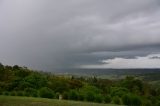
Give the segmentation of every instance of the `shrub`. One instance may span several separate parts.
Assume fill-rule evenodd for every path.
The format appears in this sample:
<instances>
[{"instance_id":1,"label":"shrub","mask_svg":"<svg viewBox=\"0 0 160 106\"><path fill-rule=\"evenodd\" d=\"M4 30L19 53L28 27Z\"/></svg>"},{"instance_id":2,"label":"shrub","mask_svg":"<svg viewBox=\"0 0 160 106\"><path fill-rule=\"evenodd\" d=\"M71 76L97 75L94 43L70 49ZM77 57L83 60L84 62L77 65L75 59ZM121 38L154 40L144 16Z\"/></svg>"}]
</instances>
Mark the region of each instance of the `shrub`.
<instances>
[{"instance_id":1,"label":"shrub","mask_svg":"<svg viewBox=\"0 0 160 106\"><path fill-rule=\"evenodd\" d=\"M4 95L8 96L10 94L8 93L10 92L7 91L3 92L3 94Z\"/></svg>"},{"instance_id":2,"label":"shrub","mask_svg":"<svg viewBox=\"0 0 160 106\"><path fill-rule=\"evenodd\" d=\"M16 92L14 91L13 91L9 94L12 96L16 96Z\"/></svg>"},{"instance_id":3,"label":"shrub","mask_svg":"<svg viewBox=\"0 0 160 106\"><path fill-rule=\"evenodd\" d=\"M111 101L111 96L110 95L106 95L104 98L105 103L110 103Z\"/></svg>"},{"instance_id":4,"label":"shrub","mask_svg":"<svg viewBox=\"0 0 160 106\"><path fill-rule=\"evenodd\" d=\"M17 96L24 96L24 93L22 91L18 91L17 94Z\"/></svg>"},{"instance_id":5,"label":"shrub","mask_svg":"<svg viewBox=\"0 0 160 106\"><path fill-rule=\"evenodd\" d=\"M68 98L68 93L66 92L64 92L62 96L63 96L63 99L67 100Z\"/></svg>"},{"instance_id":6,"label":"shrub","mask_svg":"<svg viewBox=\"0 0 160 106\"><path fill-rule=\"evenodd\" d=\"M113 103L118 104L120 104L120 98L118 96L114 96L116 97L113 97Z\"/></svg>"},{"instance_id":7,"label":"shrub","mask_svg":"<svg viewBox=\"0 0 160 106\"><path fill-rule=\"evenodd\" d=\"M36 89L30 88L26 88L25 90L25 94L24 95L28 96L37 97L38 96L37 91Z\"/></svg>"},{"instance_id":8,"label":"shrub","mask_svg":"<svg viewBox=\"0 0 160 106\"><path fill-rule=\"evenodd\" d=\"M121 87L112 87L111 90L111 95L112 97L117 96L121 97L122 96L129 92L128 89Z\"/></svg>"},{"instance_id":9,"label":"shrub","mask_svg":"<svg viewBox=\"0 0 160 106\"><path fill-rule=\"evenodd\" d=\"M123 104L128 105L133 105L140 106L141 104L141 100L138 96L131 94L126 94L128 95L124 95L122 98Z\"/></svg>"},{"instance_id":10,"label":"shrub","mask_svg":"<svg viewBox=\"0 0 160 106\"><path fill-rule=\"evenodd\" d=\"M160 106L160 102L159 100L156 104L156 106Z\"/></svg>"},{"instance_id":11,"label":"shrub","mask_svg":"<svg viewBox=\"0 0 160 106\"><path fill-rule=\"evenodd\" d=\"M2 95L3 94L0 90L0 95Z\"/></svg>"},{"instance_id":12,"label":"shrub","mask_svg":"<svg viewBox=\"0 0 160 106\"><path fill-rule=\"evenodd\" d=\"M78 100L83 101L84 101L84 97L85 98L83 94L79 93L78 96Z\"/></svg>"},{"instance_id":13,"label":"shrub","mask_svg":"<svg viewBox=\"0 0 160 106\"><path fill-rule=\"evenodd\" d=\"M140 97L136 96L133 96L131 102L132 100L132 104L136 106L140 106L141 105L141 101Z\"/></svg>"},{"instance_id":14,"label":"shrub","mask_svg":"<svg viewBox=\"0 0 160 106\"><path fill-rule=\"evenodd\" d=\"M143 106L152 106L153 105L151 101L150 100L146 100L143 102Z\"/></svg>"},{"instance_id":15,"label":"shrub","mask_svg":"<svg viewBox=\"0 0 160 106\"><path fill-rule=\"evenodd\" d=\"M54 97L54 93L50 88L44 87L40 89L39 92L39 96L43 98L53 98Z\"/></svg>"},{"instance_id":16,"label":"shrub","mask_svg":"<svg viewBox=\"0 0 160 106\"><path fill-rule=\"evenodd\" d=\"M59 98L60 93L56 93L55 96L56 99L60 99Z\"/></svg>"},{"instance_id":17,"label":"shrub","mask_svg":"<svg viewBox=\"0 0 160 106\"><path fill-rule=\"evenodd\" d=\"M69 91L69 95L68 93L69 99L73 100L77 100L78 99L78 95L77 91L73 90Z\"/></svg>"},{"instance_id":18,"label":"shrub","mask_svg":"<svg viewBox=\"0 0 160 106\"><path fill-rule=\"evenodd\" d=\"M95 102L102 103L103 102L103 98L102 95L96 95L95 98Z\"/></svg>"},{"instance_id":19,"label":"shrub","mask_svg":"<svg viewBox=\"0 0 160 106\"><path fill-rule=\"evenodd\" d=\"M87 92L86 96L86 100L89 101L94 101L95 97L93 92Z\"/></svg>"},{"instance_id":20,"label":"shrub","mask_svg":"<svg viewBox=\"0 0 160 106\"><path fill-rule=\"evenodd\" d=\"M131 104L131 100L129 96L130 95L124 95L122 98L123 103L124 105L128 105Z\"/></svg>"},{"instance_id":21,"label":"shrub","mask_svg":"<svg viewBox=\"0 0 160 106\"><path fill-rule=\"evenodd\" d=\"M27 92L24 92L24 96L30 97L29 96L31 95Z\"/></svg>"}]
</instances>

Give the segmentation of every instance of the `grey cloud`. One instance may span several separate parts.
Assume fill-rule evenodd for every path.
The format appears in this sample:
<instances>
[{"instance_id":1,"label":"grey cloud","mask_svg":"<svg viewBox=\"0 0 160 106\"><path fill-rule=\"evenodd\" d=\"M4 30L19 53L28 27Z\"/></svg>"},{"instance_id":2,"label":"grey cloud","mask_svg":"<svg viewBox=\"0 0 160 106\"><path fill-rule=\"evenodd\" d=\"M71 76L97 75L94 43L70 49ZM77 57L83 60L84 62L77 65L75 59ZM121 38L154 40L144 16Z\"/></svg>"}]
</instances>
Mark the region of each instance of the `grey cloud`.
<instances>
[{"instance_id":1,"label":"grey cloud","mask_svg":"<svg viewBox=\"0 0 160 106\"><path fill-rule=\"evenodd\" d=\"M160 34L159 28L160 24L160 10L159 6L160 4L159 0L123 0L119 1L115 0L103 0L99 1L95 0L36 0L17 0L13 1L7 0L0 0L0 38L0 62L7 64L14 64L25 65L35 69L51 70L55 70L59 68L70 68L84 64L101 64L100 60L112 58L117 57L134 58L136 56L141 56L150 54L160 52L160 38L159 34Z\"/></svg>"}]
</instances>

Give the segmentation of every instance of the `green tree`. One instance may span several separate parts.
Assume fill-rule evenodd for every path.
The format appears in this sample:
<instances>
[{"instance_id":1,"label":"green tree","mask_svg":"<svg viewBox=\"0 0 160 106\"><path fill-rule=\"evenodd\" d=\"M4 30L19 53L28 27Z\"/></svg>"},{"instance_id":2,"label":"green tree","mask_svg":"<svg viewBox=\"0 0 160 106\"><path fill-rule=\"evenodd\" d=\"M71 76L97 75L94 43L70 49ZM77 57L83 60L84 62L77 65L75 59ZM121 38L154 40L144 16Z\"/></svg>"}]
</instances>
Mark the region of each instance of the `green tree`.
<instances>
[{"instance_id":1,"label":"green tree","mask_svg":"<svg viewBox=\"0 0 160 106\"><path fill-rule=\"evenodd\" d=\"M95 102L100 103L104 102L103 101L103 96L100 94L96 95L95 96Z\"/></svg>"},{"instance_id":2,"label":"green tree","mask_svg":"<svg viewBox=\"0 0 160 106\"><path fill-rule=\"evenodd\" d=\"M132 94L127 94L122 97L123 104L131 106L133 105L134 106L140 106L142 103L140 97L137 96Z\"/></svg>"},{"instance_id":3,"label":"green tree","mask_svg":"<svg viewBox=\"0 0 160 106\"><path fill-rule=\"evenodd\" d=\"M110 95L106 95L104 98L105 103L110 103L111 101L111 96Z\"/></svg>"},{"instance_id":4,"label":"green tree","mask_svg":"<svg viewBox=\"0 0 160 106\"><path fill-rule=\"evenodd\" d=\"M39 92L39 96L43 98L53 98L54 97L54 93L50 88L44 87L40 89Z\"/></svg>"},{"instance_id":5,"label":"green tree","mask_svg":"<svg viewBox=\"0 0 160 106\"><path fill-rule=\"evenodd\" d=\"M24 84L23 86L22 85L20 86L23 87L24 87L25 84L26 87L27 85L28 87L29 88L33 88L38 89L42 87L45 87L47 82L47 79L45 78L46 77L40 74L35 73L33 74L32 74L28 76L25 78L24 79L22 83L23 84Z\"/></svg>"},{"instance_id":6,"label":"green tree","mask_svg":"<svg viewBox=\"0 0 160 106\"><path fill-rule=\"evenodd\" d=\"M113 103L117 104L121 104L119 103L121 102L119 97L118 96L114 96L116 97L113 97Z\"/></svg>"},{"instance_id":7,"label":"green tree","mask_svg":"<svg viewBox=\"0 0 160 106\"><path fill-rule=\"evenodd\" d=\"M69 99L72 100L78 100L78 92L75 90L70 90L68 94Z\"/></svg>"}]
</instances>

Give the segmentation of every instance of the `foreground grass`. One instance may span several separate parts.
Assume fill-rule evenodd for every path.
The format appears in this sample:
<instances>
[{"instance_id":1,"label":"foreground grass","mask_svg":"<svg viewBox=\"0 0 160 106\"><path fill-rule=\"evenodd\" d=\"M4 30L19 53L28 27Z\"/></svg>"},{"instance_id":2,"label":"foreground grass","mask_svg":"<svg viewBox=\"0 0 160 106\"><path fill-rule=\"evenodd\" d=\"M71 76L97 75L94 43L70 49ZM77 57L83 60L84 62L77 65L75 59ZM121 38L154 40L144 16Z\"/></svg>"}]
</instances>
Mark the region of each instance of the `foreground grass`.
<instances>
[{"instance_id":1,"label":"foreground grass","mask_svg":"<svg viewBox=\"0 0 160 106\"><path fill-rule=\"evenodd\" d=\"M99 104L95 103L81 102L71 101L63 100L47 99L41 98L25 97L9 96L0 96L0 106L116 106L118 105L108 104Z\"/></svg>"}]
</instances>

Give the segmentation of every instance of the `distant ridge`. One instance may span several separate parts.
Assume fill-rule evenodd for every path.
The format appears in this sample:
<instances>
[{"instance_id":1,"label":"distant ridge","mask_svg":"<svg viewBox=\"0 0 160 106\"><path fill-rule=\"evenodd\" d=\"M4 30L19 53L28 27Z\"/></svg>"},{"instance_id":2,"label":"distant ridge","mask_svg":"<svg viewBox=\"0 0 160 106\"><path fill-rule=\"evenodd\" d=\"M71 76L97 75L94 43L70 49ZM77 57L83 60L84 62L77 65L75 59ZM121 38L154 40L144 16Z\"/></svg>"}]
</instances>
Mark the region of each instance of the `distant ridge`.
<instances>
[{"instance_id":1,"label":"distant ridge","mask_svg":"<svg viewBox=\"0 0 160 106\"><path fill-rule=\"evenodd\" d=\"M156 73L160 73L160 69L156 68L151 69L145 68L142 69L142 68L137 69L139 68L135 69L68 69L64 71L65 70L61 71L56 71L55 73L61 74L61 73L65 74L63 73L69 74L73 74L88 75L125 75L123 74L128 75L138 75L143 74Z\"/></svg>"}]
</instances>

